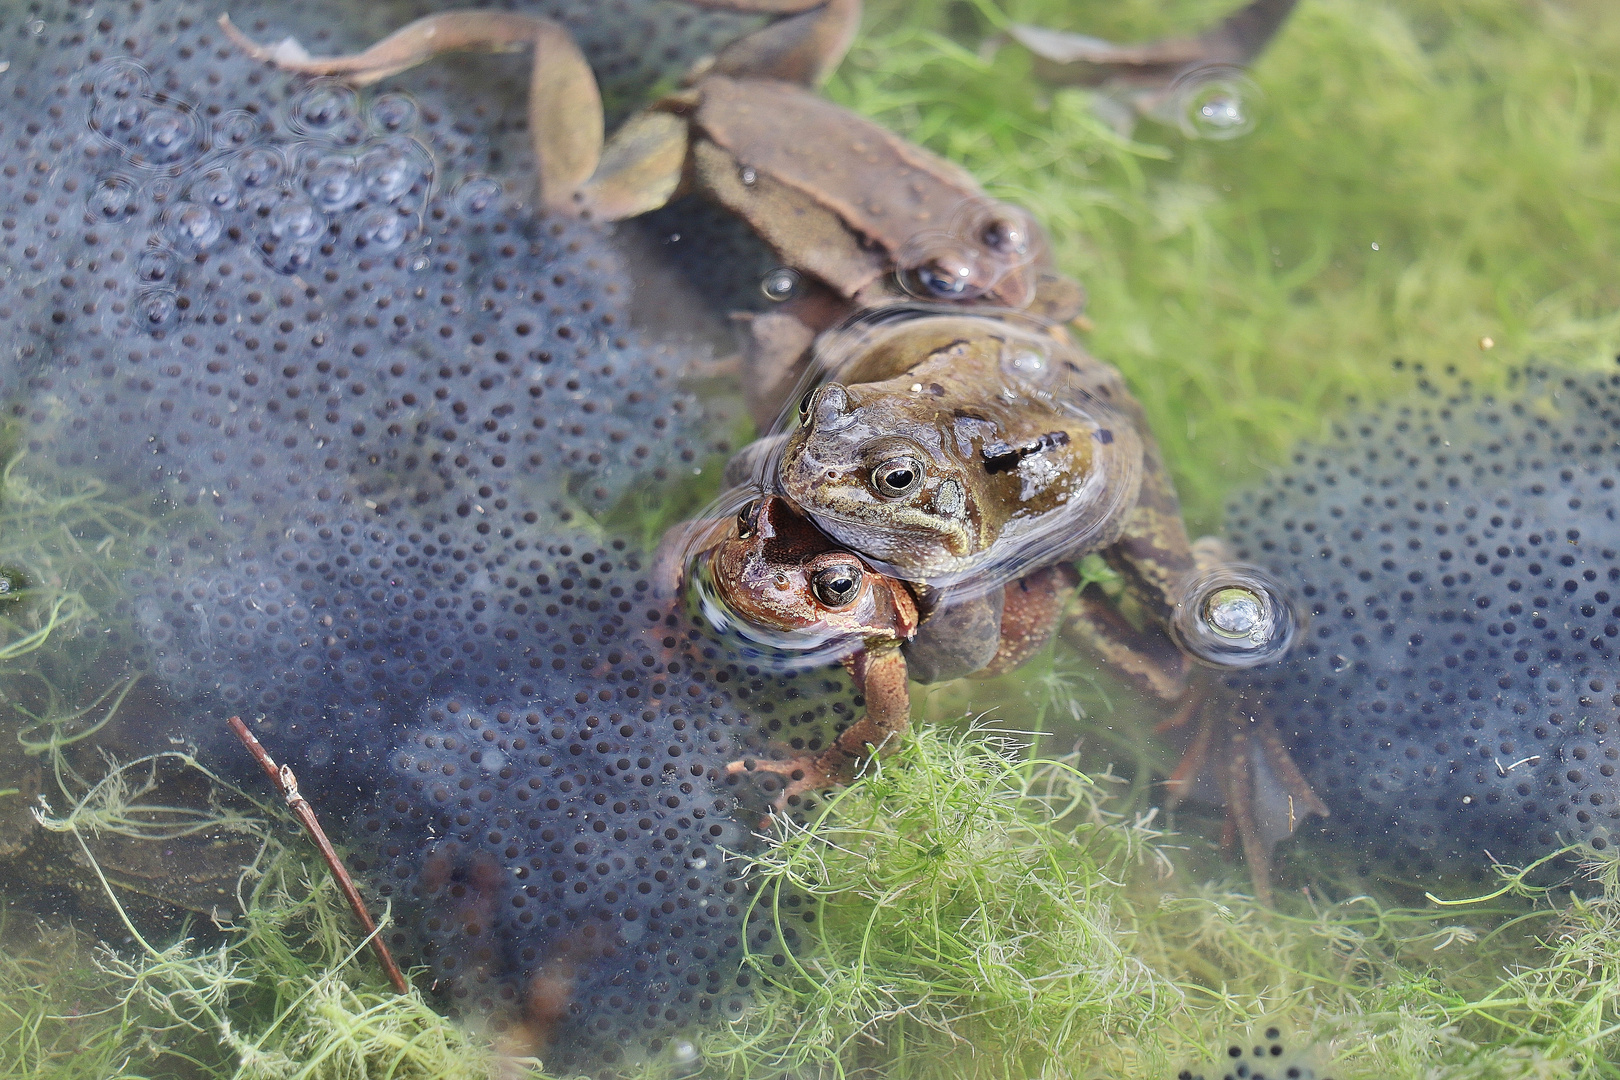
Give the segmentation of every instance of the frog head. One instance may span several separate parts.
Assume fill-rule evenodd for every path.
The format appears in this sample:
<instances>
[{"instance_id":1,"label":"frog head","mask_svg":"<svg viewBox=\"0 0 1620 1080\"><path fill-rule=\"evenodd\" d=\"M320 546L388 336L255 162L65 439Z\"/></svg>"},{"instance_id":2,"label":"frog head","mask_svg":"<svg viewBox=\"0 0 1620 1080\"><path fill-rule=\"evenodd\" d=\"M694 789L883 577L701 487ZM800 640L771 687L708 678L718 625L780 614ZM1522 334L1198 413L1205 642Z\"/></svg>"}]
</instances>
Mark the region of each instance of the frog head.
<instances>
[{"instance_id":1,"label":"frog head","mask_svg":"<svg viewBox=\"0 0 1620 1080\"><path fill-rule=\"evenodd\" d=\"M904 585L871 569L862 559L828 539L782 497L767 495L752 500L739 511L728 535L716 546L710 557L711 579L718 594L736 616L766 630L824 635L830 639L858 639L868 644L897 644L914 636L918 619L915 603Z\"/></svg>"},{"instance_id":2,"label":"frog head","mask_svg":"<svg viewBox=\"0 0 1620 1080\"><path fill-rule=\"evenodd\" d=\"M787 441L776 474L780 490L812 516L827 534L901 576L919 580L942 566L953 566L987 548L1000 525L985 473L972 444L972 421L940 408L927 394L892 393L874 389L874 385L831 382L814 389L801 403L801 425Z\"/></svg>"}]
</instances>

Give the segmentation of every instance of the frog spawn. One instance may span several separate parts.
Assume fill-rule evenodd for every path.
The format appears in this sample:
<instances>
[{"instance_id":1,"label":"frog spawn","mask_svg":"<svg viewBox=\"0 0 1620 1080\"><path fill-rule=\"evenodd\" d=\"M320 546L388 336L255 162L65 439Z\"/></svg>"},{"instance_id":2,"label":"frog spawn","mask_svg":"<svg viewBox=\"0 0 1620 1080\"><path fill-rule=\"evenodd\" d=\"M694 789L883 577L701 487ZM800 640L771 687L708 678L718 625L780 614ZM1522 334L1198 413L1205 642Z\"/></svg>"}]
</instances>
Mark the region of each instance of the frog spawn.
<instances>
[{"instance_id":1,"label":"frog spawn","mask_svg":"<svg viewBox=\"0 0 1620 1080\"><path fill-rule=\"evenodd\" d=\"M1614 431L1620 416L1620 379L1610 375L1529 375L1500 397L1427 385L1417 403L1366 413L1345 424L1333 443L1300 451L1290 470L1233 504L1228 521L1238 553L1287 582L1311 623L1286 661L1231 680L1250 710L1275 722L1301 768L1334 811L1323 832L1420 872L1483 865L1487 856L1522 864L1577 840L1607 850L1620 826L1620 746L1614 735L1620 712L1614 653L1620 630L1620 547Z\"/></svg>"},{"instance_id":2,"label":"frog spawn","mask_svg":"<svg viewBox=\"0 0 1620 1080\"><path fill-rule=\"evenodd\" d=\"M1297 1048L1285 1044L1280 1028L1271 1027L1264 1030L1261 1038L1253 1038L1229 1045L1221 1059L1214 1063L1197 1068L1184 1069L1177 1073L1176 1080L1249 1080L1333 1080L1330 1076L1319 1073L1312 1063L1311 1047Z\"/></svg>"},{"instance_id":3,"label":"frog spawn","mask_svg":"<svg viewBox=\"0 0 1620 1080\"><path fill-rule=\"evenodd\" d=\"M157 523L135 559L109 633L169 696L170 732L225 769L251 766L217 728L231 711L246 715L354 849L356 867L401 919L393 942L457 1008L523 1030L559 1069L656 1054L681 1024L740 1007L750 976L739 968L742 944L781 964L788 937L743 919L753 885L717 852L753 844L723 766L743 747L787 738L817 748L816 730L852 716L847 684L821 676L778 676L719 653L652 593L645 559L628 544L580 536L580 506L606 507L631 485L657 482L713 451L726 418L701 412L664 375L670 355L630 329L625 274L598 231L525 214L494 180L476 175L436 96L367 96L266 71L224 47L206 11L177 5L98 7L96 20L69 2L37 8L43 28L16 51L0 115L9 155L0 168L0 320L15 348L0 371L31 469L92 480L117 497L146 499ZM399 231L365 226L377 214Z\"/></svg>"}]
</instances>

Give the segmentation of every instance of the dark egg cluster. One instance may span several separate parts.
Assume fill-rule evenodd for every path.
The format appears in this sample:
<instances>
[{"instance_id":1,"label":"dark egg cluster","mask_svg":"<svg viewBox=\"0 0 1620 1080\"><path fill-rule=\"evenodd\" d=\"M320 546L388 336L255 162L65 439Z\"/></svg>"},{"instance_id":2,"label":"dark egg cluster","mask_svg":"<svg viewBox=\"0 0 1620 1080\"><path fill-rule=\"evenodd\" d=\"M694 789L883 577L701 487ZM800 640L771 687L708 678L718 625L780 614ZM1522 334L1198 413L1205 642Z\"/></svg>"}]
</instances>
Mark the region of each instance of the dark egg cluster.
<instances>
[{"instance_id":1,"label":"dark egg cluster","mask_svg":"<svg viewBox=\"0 0 1620 1080\"><path fill-rule=\"evenodd\" d=\"M1607 849L1620 832L1620 682L1616 679L1620 634L1620 442L1620 375L1529 375L1498 396L1426 384L1417 402L1368 412L1345 424L1334 441L1298 452L1290 469L1230 508L1230 532L1239 553L1289 583L1309 621L1288 659L1234 684L1275 723L1305 774L1332 809L1324 831L1422 870L1451 862L1528 861L1573 841Z\"/></svg>"},{"instance_id":2,"label":"dark egg cluster","mask_svg":"<svg viewBox=\"0 0 1620 1080\"><path fill-rule=\"evenodd\" d=\"M1198 1069L1183 1069L1177 1075L1177 1080L1238 1080L1319 1080L1330 1080L1310 1065L1308 1049L1291 1048L1284 1042L1280 1028L1272 1027L1264 1030L1262 1038L1229 1045L1220 1060Z\"/></svg>"},{"instance_id":3,"label":"dark egg cluster","mask_svg":"<svg viewBox=\"0 0 1620 1080\"><path fill-rule=\"evenodd\" d=\"M457 1008L529 1030L557 1069L656 1054L680 1024L740 1009L749 981L745 948L781 965L791 935L747 918L754 886L743 863L762 809L724 769L744 751L846 721L858 705L841 678L765 672L720 652L656 586L648 553L597 523L628 492L669 484L724 450L729 420L680 391L669 373L680 359L630 326L629 278L604 231L527 211L457 128L444 93L369 93L273 72L231 48L207 5L51 0L0 13L9 72L0 76L0 387L28 470L91 480L110 497L140 504L149 523L110 619L165 700L172 729L225 771L250 764L218 726L232 712L248 718L353 851L352 863L396 917L393 942ZM295 6L265 16L303 18Z\"/></svg>"}]
</instances>

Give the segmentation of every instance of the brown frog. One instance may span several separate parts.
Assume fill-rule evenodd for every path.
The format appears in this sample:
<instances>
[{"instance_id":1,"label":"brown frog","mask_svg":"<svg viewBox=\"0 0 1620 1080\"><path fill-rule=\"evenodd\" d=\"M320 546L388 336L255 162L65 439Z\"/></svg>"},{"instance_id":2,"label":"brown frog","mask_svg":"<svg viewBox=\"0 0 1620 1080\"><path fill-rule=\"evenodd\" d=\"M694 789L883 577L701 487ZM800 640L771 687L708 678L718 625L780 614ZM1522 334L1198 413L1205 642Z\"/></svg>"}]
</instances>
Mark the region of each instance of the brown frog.
<instances>
[{"instance_id":1,"label":"brown frog","mask_svg":"<svg viewBox=\"0 0 1620 1080\"><path fill-rule=\"evenodd\" d=\"M711 593L723 610L709 613L707 622L734 625L757 648L775 639L779 651L798 650L783 664L836 660L844 665L866 705L866 713L820 752L792 755L783 760L751 760L734 764L731 771L759 770L785 777L778 804L802 793L849 781L871 753L891 746L909 724L910 706L906 646L918 629L918 610L907 586L870 568L862 559L832 542L780 496L766 495L750 500L734 518L699 523L674 535L662 558L676 561L699 596ZM1070 567L1051 568L1007 587L994 655L979 666L986 675L1014 668L1045 643L1056 621L1055 616L1077 579Z\"/></svg>"},{"instance_id":2,"label":"brown frog","mask_svg":"<svg viewBox=\"0 0 1620 1080\"><path fill-rule=\"evenodd\" d=\"M529 110L543 205L612 222L651 211L688 192L700 193L742 218L806 282L781 308L751 321L751 343L743 359L751 407L761 428L774 421L776 404L799 378L815 334L855 311L921 296L931 300L1030 308L1057 322L1077 317L1085 302L1079 285L1053 273L1038 228L1025 211L990 199L965 170L812 93L847 51L859 22L860 0L697 0L704 6L785 16L730 45L688 77L685 86L632 116L606 141L598 85L577 46L561 24L546 18L496 10L450 10L415 21L355 56L312 58L294 41L260 47L222 18L223 29L244 50L283 69L367 84L452 51L533 48L536 55Z\"/></svg>"},{"instance_id":3,"label":"brown frog","mask_svg":"<svg viewBox=\"0 0 1620 1080\"><path fill-rule=\"evenodd\" d=\"M783 499L769 494L746 503L714 546L698 556L692 566L732 616L745 621L753 631L797 636L805 647L842 663L866 703L866 713L824 750L779 761L752 761L733 765L733 772L749 766L785 777L780 800L850 779L870 746L881 747L906 728L910 711L906 665L900 646L917 631L917 611L911 595L902 583L872 571L861 559L827 539Z\"/></svg>"},{"instance_id":4,"label":"brown frog","mask_svg":"<svg viewBox=\"0 0 1620 1080\"><path fill-rule=\"evenodd\" d=\"M870 567L911 583L922 617L917 634L900 646L913 679L933 681L1013 667L1046 641L1056 626L1133 683L1165 701L1203 701L1207 677L1187 692L1194 661L1213 671L1248 666L1276 657L1293 637L1291 614L1276 583L1231 561L1217 543L1189 543L1174 489L1138 407L1116 372L1049 331L1012 317L898 311L827 337L819 358L834 378L804 396L797 430L751 446L734 464L733 477L744 472L796 503L828 537L868 560ZM1259 752L1301 816L1326 810L1276 739L1259 730L1233 741L1235 759ZM1123 595L1111 598L1094 586L1077 592L1073 559L1098 553L1123 579ZM1240 793L1231 797L1233 820L1247 849L1257 847L1254 816ZM1177 793L1211 750L1208 736L1198 738L1172 780Z\"/></svg>"}]
</instances>

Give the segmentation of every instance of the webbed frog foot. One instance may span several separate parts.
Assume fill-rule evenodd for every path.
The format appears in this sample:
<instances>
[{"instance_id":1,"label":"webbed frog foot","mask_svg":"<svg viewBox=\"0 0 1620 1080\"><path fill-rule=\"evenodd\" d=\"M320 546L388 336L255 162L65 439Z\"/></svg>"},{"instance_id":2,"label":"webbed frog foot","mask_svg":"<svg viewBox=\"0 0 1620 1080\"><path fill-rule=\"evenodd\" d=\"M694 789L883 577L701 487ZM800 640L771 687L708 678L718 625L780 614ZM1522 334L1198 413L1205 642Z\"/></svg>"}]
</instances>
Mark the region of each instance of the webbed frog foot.
<instances>
[{"instance_id":1,"label":"webbed frog foot","mask_svg":"<svg viewBox=\"0 0 1620 1080\"><path fill-rule=\"evenodd\" d=\"M753 774L768 774L780 778L782 787L771 799L772 814L785 812L793 802L807 794L847 783L854 778L856 762L835 748L817 753L805 753L778 760L748 758L732 762L725 768L728 775ZM770 819L768 814L762 825Z\"/></svg>"},{"instance_id":2,"label":"webbed frog foot","mask_svg":"<svg viewBox=\"0 0 1620 1080\"><path fill-rule=\"evenodd\" d=\"M1157 726L1161 732L1195 723L1194 734L1177 766L1164 783L1170 810L1212 780L1227 811L1222 844L1240 843L1257 900L1271 904L1271 855L1276 844L1291 835L1307 816L1329 817L1331 811L1302 773L1269 717L1251 715L1231 698L1212 687L1213 678L1206 674L1191 688L1174 716Z\"/></svg>"}]
</instances>

